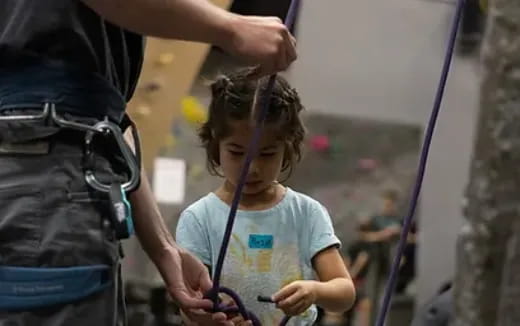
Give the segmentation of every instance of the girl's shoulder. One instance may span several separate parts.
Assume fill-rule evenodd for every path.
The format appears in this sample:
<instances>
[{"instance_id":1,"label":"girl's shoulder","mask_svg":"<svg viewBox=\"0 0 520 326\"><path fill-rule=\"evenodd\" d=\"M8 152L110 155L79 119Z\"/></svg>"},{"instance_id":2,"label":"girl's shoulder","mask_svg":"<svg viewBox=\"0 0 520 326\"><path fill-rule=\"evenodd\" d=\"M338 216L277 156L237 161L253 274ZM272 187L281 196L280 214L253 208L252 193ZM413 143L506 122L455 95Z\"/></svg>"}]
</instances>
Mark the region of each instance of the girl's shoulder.
<instances>
[{"instance_id":1,"label":"girl's shoulder","mask_svg":"<svg viewBox=\"0 0 520 326\"><path fill-rule=\"evenodd\" d=\"M208 216L213 212L213 213L217 210L225 209L225 204L212 192L200 198L191 204L186 207L181 214L181 218L185 216L191 216L197 219L202 219Z\"/></svg>"},{"instance_id":2,"label":"girl's shoulder","mask_svg":"<svg viewBox=\"0 0 520 326\"><path fill-rule=\"evenodd\" d=\"M297 209L301 212L311 213L317 210L325 210L324 206L317 200L308 195L301 192L296 191L288 187L287 188L287 199L286 203L293 209Z\"/></svg>"}]
</instances>

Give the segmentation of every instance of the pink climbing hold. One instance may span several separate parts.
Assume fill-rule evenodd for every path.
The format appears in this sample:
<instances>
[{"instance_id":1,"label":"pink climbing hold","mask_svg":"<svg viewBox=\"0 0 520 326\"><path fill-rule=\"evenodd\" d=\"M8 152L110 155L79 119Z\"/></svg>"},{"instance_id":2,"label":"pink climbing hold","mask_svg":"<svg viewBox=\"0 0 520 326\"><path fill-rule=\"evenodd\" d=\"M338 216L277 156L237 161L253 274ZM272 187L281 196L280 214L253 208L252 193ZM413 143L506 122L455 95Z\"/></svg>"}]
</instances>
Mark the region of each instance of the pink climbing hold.
<instances>
[{"instance_id":1,"label":"pink climbing hold","mask_svg":"<svg viewBox=\"0 0 520 326\"><path fill-rule=\"evenodd\" d=\"M321 152L328 150L330 147L330 142L328 136L324 135L318 135L313 137L312 137L310 141L311 148L316 151Z\"/></svg>"},{"instance_id":2,"label":"pink climbing hold","mask_svg":"<svg viewBox=\"0 0 520 326\"><path fill-rule=\"evenodd\" d=\"M358 167L363 170L372 170L378 167L376 166L378 165L376 160L369 158L363 158L365 159L360 159L358 162Z\"/></svg>"}]
</instances>

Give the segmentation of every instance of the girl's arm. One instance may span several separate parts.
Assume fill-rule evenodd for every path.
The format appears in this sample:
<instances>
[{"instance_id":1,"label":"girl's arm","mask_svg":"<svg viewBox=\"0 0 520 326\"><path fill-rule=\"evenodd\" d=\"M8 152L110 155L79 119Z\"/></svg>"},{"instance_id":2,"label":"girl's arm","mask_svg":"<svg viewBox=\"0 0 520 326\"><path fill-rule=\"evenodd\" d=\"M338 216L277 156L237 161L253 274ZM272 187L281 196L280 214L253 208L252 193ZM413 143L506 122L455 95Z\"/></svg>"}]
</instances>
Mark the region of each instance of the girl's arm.
<instances>
[{"instance_id":1,"label":"girl's arm","mask_svg":"<svg viewBox=\"0 0 520 326\"><path fill-rule=\"evenodd\" d=\"M351 278L336 247L331 247L317 254L313 260L313 265L319 280L315 284L315 289L316 295L315 304L321 307L325 310L336 312L341 312L346 311L352 307L355 299L355 289Z\"/></svg>"},{"instance_id":2,"label":"girl's arm","mask_svg":"<svg viewBox=\"0 0 520 326\"><path fill-rule=\"evenodd\" d=\"M355 299L355 291L353 283L340 254L336 247L330 247L318 253L312 260L314 268L317 274L319 281L311 281L307 280L294 282L283 288L273 296L273 301L276 302L278 308L282 309L287 315L298 315L304 312L313 304L317 304L325 310L333 312L341 312L346 311L352 307Z\"/></svg>"}]
</instances>

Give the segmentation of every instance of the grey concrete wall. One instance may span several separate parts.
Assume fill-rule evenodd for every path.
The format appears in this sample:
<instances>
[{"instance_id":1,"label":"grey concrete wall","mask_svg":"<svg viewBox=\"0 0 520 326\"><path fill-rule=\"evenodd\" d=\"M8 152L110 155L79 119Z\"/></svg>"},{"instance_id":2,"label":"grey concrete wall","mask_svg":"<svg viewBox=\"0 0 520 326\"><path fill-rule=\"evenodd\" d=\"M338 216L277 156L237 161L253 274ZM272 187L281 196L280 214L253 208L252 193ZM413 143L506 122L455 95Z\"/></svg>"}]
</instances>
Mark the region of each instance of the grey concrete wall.
<instances>
[{"instance_id":1,"label":"grey concrete wall","mask_svg":"<svg viewBox=\"0 0 520 326\"><path fill-rule=\"evenodd\" d=\"M315 1L303 1L298 38L299 60L286 75L299 91L309 111L327 112L425 125L432 106L435 89L440 73L447 35L455 5L446 1L410 0L371 0L355 1L335 0ZM455 58L448 83L443 107L433 141L420 207L421 231L419 239L418 282L418 303L422 302L435 292L440 283L453 276L455 253L455 240L462 223L460 204L468 173L474 125L477 108L478 81L475 60Z\"/></svg>"}]
</instances>

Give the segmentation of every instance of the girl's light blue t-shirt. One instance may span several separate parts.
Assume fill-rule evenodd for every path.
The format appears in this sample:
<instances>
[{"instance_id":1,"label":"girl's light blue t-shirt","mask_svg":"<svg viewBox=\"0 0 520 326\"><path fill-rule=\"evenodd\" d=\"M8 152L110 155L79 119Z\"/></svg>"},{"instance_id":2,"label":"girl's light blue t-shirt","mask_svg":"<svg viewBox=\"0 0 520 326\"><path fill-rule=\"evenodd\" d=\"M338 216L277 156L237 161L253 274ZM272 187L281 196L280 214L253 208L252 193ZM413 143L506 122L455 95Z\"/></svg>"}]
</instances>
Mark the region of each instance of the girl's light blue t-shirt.
<instances>
[{"instance_id":1,"label":"girl's light blue t-shirt","mask_svg":"<svg viewBox=\"0 0 520 326\"><path fill-rule=\"evenodd\" d=\"M257 295L270 296L286 285L297 280L310 280L315 279L311 261L316 254L330 246L340 246L340 241L335 235L331 219L326 209L318 201L288 188L284 197L275 207L260 211L238 211L222 274L221 285L235 290L243 300L247 308L255 313L260 319L263 326L277 326L284 314L272 304L257 302ZM230 207L212 192L191 205L182 213L177 227L176 238L179 245L199 257L203 263L211 267L213 273L221 245ZM317 315L316 307L312 306L303 315L292 319L289 325L306 326L313 325Z\"/></svg>"}]
</instances>

